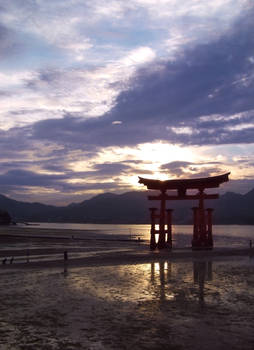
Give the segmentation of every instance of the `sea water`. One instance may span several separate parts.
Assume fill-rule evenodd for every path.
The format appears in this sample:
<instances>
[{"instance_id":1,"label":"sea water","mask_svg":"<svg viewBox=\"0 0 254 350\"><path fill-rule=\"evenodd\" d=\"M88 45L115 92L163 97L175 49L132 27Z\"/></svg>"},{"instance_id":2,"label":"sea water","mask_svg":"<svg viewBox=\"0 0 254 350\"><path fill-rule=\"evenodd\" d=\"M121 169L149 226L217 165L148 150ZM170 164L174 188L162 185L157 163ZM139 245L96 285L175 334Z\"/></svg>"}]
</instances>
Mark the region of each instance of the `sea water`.
<instances>
[{"instance_id":1,"label":"sea water","mask_svg":"<svg viewBox=\"0 0 254 350\"><path fill-rule=\"evenodd\" d=\"M140 239L146 242L150 240L150 225L148 224L102 224L91 224L69 223L33 223L30 225L25 226L28 227L35 228L35 225L42 229L50 229L61 230L63 235L65 229L70 230L78 230L79 232L79 236L86 238L88 232L94 232L95 235L102 235L107 239L117 238L128 239ZM254 246L254 225L214 225L213 229L214 245L218 247L248 247L252 240ZM172 227L173 247L186 247L190 246L193 232L193 225L173 225ZM80 233L84 229L84 233Z\"/></svg>"}]
</instances>

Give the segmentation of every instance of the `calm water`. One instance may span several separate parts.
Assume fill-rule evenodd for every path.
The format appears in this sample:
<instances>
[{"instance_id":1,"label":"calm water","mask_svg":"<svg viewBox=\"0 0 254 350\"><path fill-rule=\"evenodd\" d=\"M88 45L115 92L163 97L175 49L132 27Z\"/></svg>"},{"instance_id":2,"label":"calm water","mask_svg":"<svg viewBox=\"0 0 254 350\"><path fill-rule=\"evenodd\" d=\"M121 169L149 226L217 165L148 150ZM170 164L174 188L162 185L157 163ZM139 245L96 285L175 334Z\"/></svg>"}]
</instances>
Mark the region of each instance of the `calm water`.
<instances>
[{"instance_id":1,"label":"calm water","mask_svg":"<svg viewBox=\"0 0 254 350\"><path fill-rule=\"evenodd\" d=\"M84 230L84 234L79 232L79 235L86 237L88 233L86 231L94 231L95 234L109 235L109 239L113 237L119 237L130 239L134 239L138 237L145 240L150 240L150 224L138 225L124 225L102 224L83 224L61 223L36 223L38 228L53 229L63 230L62 235L65 229L72 230ZM214 225L213 230L214 241L216 246L221 247L233 246L237 247L249 245L250 240L254 241L254 226L248 225ZM191 238L193 229L191 225L173 225L173 238L175 247L183 247L190 246ZM25 228L35 228L35 225L28 226Z\"/></svg>"}]
</instances>

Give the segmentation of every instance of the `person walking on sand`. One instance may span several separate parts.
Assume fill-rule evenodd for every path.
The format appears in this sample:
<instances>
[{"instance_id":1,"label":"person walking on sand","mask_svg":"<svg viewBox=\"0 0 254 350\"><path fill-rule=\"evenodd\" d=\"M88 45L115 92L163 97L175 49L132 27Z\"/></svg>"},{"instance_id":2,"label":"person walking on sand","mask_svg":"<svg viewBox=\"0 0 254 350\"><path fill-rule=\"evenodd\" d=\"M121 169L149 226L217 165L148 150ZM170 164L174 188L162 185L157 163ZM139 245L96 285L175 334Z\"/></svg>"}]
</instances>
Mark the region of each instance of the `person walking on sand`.
<instances>
[{"instance_id":1,"label":"person walking on sand","mask_svg":"<svg viewBox=\"0 0 254 350\"><path fill-rule=\"evenodd\" d=\"M68 252L66 251L64 251L64 260L65 262L68 261Z\"/></svg>"}]
</instances>

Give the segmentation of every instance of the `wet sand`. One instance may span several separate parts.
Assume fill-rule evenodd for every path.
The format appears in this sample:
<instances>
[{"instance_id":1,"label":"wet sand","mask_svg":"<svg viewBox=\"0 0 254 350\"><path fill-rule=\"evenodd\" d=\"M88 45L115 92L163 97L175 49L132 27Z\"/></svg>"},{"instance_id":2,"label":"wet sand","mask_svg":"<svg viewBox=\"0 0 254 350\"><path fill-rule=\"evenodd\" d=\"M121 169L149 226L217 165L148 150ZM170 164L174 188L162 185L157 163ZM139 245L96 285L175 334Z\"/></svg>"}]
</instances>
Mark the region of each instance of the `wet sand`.
<instances>
[{"instance_id":1,"label":"wet sand","mask_svg":"<svg viewBox=\"0 0 254 350\"><path fill-rule=\"evenodd\" d=\"M254 259L249 249L220 249L202 252L193 252L187 249L174 251L150 252L147 244L134 241L107 241L96 235L83 240L78 240L78 232L74 233L77 239L72 239L73 231L69 232L66 238L37 238L42 233L36 227L28 233L2 231L0 235L0 259L7 257L7 264L0 266L1 287L0 292L0 350L47 349L51 350L94 349L214 349L254 349ZM68 250L68 261L64 262L62 252ZM10 257L15 254L15 261L10 265ZM29 264L25 259L29 248Z\"/></svg>"}]
</instances>

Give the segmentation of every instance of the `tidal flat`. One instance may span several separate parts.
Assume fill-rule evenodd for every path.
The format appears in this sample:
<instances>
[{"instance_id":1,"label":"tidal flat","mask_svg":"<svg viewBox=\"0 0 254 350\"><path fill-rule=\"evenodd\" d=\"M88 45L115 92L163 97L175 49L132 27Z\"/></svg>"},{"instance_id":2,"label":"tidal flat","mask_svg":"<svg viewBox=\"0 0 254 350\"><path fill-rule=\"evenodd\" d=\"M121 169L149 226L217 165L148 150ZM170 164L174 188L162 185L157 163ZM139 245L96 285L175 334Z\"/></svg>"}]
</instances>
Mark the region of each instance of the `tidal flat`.
<instances>
[{"instance_id":1,"label":"tidal flat","mask_svg":"<svg viewBox=\"0 0 254 350\"><path fill-rule=\"evenodd\" d=\"M5 266L0 269L1 286L0 291L0 350L53 350L96 349L100 350L123 349L176 349L237 349L245 350L254 348L254 257L238 257L190 258L170 261L170 257L152 262L127 264L123 263L92 266L73 266L67 262L51 267L34 266L25 268L18 264L11 267Z\"/></svg>"}]
</instances>

